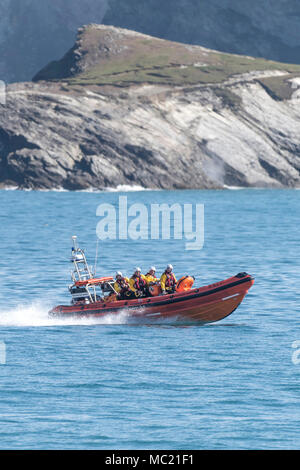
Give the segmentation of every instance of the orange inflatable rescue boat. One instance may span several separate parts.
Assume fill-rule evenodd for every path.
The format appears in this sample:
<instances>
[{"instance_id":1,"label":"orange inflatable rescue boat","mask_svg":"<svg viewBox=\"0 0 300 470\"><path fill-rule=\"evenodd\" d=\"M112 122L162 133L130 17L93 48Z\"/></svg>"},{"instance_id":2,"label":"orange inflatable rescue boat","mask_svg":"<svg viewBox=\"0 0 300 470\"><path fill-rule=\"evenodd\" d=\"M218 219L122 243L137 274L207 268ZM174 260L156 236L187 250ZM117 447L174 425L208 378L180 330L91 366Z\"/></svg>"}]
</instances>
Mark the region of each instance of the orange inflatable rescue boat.
<instances>
[{"instance_id":1,"label":"orange inflatable rescue boat","mask_svg":"<svg viewBox=\"0 0 300 470\"><path fill-rule=\"evenodd\" d=\"M149 287L150 296L123 300L118 298L114 289L114 279L110 277L95 278L88 265L85 256L84 251L77 247L75 236L74 241L74 247L72 251L72 261L74 265L74 271L72 275L73 284L69 288L72 298L71 305L60 305L54 308L49 312L50 316L68 317L72 316L88 318L89 317L101 318L108 314L116 314L126 310L132 319L144 318L151 322L166 319L180 320L180 322L197 322L202 323L215 322L223 319L234 312L239 306L254 283L253 277L246 272L242 272L225 280L201 287L194 287L194 276L185 276L179 279L174 292L163 296L159 282Z\"/></svg>"}]
</instances>

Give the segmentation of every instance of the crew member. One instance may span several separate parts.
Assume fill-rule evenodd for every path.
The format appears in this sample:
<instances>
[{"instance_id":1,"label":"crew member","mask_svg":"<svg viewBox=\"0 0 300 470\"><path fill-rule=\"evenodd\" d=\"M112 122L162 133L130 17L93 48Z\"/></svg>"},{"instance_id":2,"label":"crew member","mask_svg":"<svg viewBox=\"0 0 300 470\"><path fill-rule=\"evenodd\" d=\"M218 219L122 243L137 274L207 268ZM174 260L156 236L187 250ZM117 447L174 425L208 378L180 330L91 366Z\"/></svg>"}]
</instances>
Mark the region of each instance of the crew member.
<instances>
[{"instance_id":1,"label":"crew member","mask_svg":"<svg viewBox=\"0 0 300 470\"><path fill-rule=\"evenodd\" d=\"M146 295L146 289L147 285L146 278L145 276L141 274L141 270L140 268L136 268L134 273L132 277L131 277L129 281L131 290L133 291L136 297L142 297Z\"/></svg>"},{"instance_id":2,"label":"crew member","mask_svg":"<svg viewBox=\"0 0 300 470\"><path fill-rule=\"evenodd\" d=\"M117 293L118 295L118 299L121 300L133 297L133 293L130 286L130 282L128 278L123 276L122 271L121 273L120 271L116 273L116 280L114 284L114 289Z\"/></svg>"},{"instance_id":3,"label":"crew member","mask_svg":"<svg viewBox=\"0 0 300 470\"><path fill-rule=\"evenodd\" d=\"M158 280L158 278L156 276L156 269L155 267L151 267L149 271L145 276L145 280L146 280L148 286L152 284L157 282Z\"/></svg>"},{"instance_id":4,"label":"crew member","mask_svg":"<svg viewBox=\"0 0 300 470\"><path fill-rule=\"evenodd\" d=\"M173 273L173 266L169 264L167 268L160 278L161 287L163 295L168 294L174 292L176 287L177 281L175 276Z\"/></svg>"}]
</instances>

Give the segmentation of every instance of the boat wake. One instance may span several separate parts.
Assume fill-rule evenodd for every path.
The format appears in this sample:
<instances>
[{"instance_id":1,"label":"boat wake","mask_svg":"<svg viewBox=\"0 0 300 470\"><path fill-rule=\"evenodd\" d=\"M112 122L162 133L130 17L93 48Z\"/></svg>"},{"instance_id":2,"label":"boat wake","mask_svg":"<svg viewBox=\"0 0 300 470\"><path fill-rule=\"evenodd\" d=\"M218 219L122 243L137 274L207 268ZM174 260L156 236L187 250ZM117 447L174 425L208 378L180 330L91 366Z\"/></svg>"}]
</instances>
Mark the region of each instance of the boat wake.
<instances>
[{"instance_id":1,"label":"boat wake","mask_svg":"<svg viewBox=\"0 0 300 470\"><path fill-rule=\"evenodd\" d=\"M183 323L187 324L188 322L183 322L176 318L146 318L141 311L139 316L133 316L125 309L116 314L108 314L100 318L67 317L69 318L50 317L48 313L50 309L50 305L46 305L45 302L33 302L35 303L25 305L21 304L14 308L7 310L0 309L0 328L5 327L44 327L67 326L81 326L104 325L158 325L172 325L177 326Z\"/></svg>"},{"instance_id":2,"label":"boat wake","mask_svg":"<svg viewBox=\"0 0 300 470\"><path fill-rule=\"evenodd\" d=\"M102 325L167 325L178 324L178 319L174 318L166 319L145 317L141 311L139 316L133 316L125 309L116 314L108 314L99 318L67 317L69 318L50 317L48 313L51 307L43 302L35 302L31 304L21 304L14 308L3 310L0 307L0 327L43 327L66 326L79 326Z\"/></svg>"},{"instance_id":3,"label":"boat wake","mask_svg":"<svg viewBox=\"0 0 300 470\"><path fill-rule=\"evenodd\" d=\"M108 314L101 318L77 318L73 317L65 318L53 318L48 315L50 308L49 306L42 302L35 302L29 305L20 305L14 308L7 310L0 310L0 327L39 327L64 326L97 325L101 324L108 325L120 325L129 323L130 314L126 311L122 311L117 314Z\"/></svg>"}]
</instances>

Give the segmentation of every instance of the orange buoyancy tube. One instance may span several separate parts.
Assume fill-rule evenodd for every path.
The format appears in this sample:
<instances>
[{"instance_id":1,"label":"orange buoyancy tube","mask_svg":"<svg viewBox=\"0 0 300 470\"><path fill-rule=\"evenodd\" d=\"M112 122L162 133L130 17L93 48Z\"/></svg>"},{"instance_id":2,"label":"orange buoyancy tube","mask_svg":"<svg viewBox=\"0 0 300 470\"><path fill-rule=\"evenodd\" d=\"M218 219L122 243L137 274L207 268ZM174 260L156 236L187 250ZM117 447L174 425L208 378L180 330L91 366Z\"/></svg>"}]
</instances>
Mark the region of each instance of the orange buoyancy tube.
<instances>
[{"instance_id":1,"label":"orange buoyancy tube","mask_svg":"<svg viewBox=\"0 0 300 470\"><path fill-rule=\"evenodd\" d=\"M181 278L180 278L176 286L176 292L183 292L191 290L192 287L195 279L191 276L185 276Z\"/></svg>"}]
</instances>

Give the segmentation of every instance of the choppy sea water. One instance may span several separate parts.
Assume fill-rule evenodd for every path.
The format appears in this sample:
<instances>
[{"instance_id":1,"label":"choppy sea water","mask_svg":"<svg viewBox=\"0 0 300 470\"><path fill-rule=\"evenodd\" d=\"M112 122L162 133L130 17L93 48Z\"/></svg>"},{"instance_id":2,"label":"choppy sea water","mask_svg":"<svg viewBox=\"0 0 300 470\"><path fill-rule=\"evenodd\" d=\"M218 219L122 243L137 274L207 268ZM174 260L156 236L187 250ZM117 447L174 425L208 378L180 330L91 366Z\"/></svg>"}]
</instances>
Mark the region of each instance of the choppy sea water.
<instances>
[{"instance_id":1,"label":"choppy sea water","mask_svg":"<svg viewBox=\"0 0 300 470\"><path fill-rule=\"evenodd\" d=\"M1 246L0 269L0 354L6 346L5 364L0 364L0 449L7 449L267 449L299 449L300 393L300 366L296 349L300 348L299 307L299 288L300 280L299 191L285 190L133 192L121 194L128 196L128 204L143 203L148 207L150 203L196 203L205 205L205 243L202 251L185 251L185 240L107 240L99 244L98 274L110 274L120 269L129 275L137 264L145 270L154 263L160 271L171 261L177 274L194 274L198 286L224 279L244 270L256 277L256 283L240 307L233 315L218 323L204 326L174 324L132 324L127 311L99 320L70 320L48 319L49 307L68 302L70 236L76 233L92 264L95 256L97 218L96 211L99 204L108 203L117 205L120 193L89 193L0 191L0 238Z\"/></svg>"}]
</instances>

